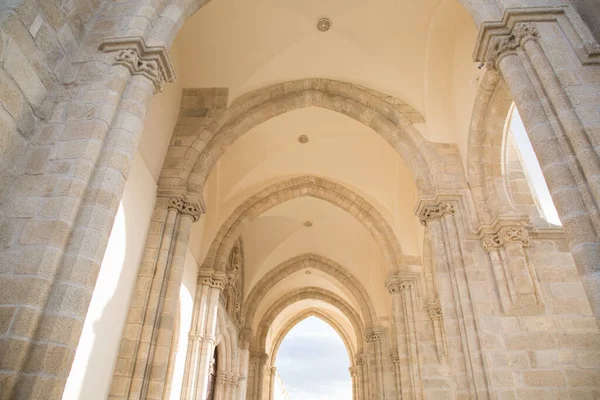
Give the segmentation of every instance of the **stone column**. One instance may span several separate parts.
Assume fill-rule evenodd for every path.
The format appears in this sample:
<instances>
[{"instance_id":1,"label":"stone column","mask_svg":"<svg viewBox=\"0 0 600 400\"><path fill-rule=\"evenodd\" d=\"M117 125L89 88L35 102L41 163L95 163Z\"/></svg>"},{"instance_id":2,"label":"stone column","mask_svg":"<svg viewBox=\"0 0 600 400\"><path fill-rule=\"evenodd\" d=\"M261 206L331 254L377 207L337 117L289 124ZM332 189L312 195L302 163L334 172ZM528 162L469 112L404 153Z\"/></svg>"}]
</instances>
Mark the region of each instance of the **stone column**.
<instances>
[{"instance_id":1,"label":"stone column","mask_svg":"<svg viewBox=\"0 0 600 400\"><path fill-rule=\"evenodd\" d=\"M36 161L35 167L23 172L13 183L14 187L5 198L3 204L13 206L3 209L1 224L2 240L0 259L4 261L0 275L0 335L0 379L3 396L7 398L58 398L62 395L75 353L114 219L143 126L147 106L155 91L157 83L169 80L163 68L169 65L166 49L147 46L132 49L137 58L146 62L149 53L160 54L161 60L145 65L146 69L155 73L151 76L144 76L122 65L110 65L110 57L89 59L85 54L77 63L84 70L91 66L94 71L92 83L83 79L61 88L63 99L56 115L34 124L45 146L31 146L24 156ZM49 157L40 157L44 150L51 150Z\"/></svg>"},{"instance_id":2,"label":"stone column","mask_svg":"<svg viewBox=\"0 0 600 400\"><path fill-rule=\"evenodd\" d=\"M565 72L563 56L559 51L550 58L539 44L540 40L553 41L553 46L566 45L572 53L563 55L571 58L573 53L579 57L579 65L569 64L569 74L591 85L600 82L593 73L585 77L583 62L598 63L597 59L591 59L593 38L577 13L570 6L561 8L531 9L527 12L516 10L507 13L502 23L484 23L475 54L477 61L485 61L488 68L497 68L506 82L521 115L563 225L576 264L596 319L600 325L600 161L596 150L600 141L592 126L598 118L600 110L586 110L571 101L582 85L578 82L569 95L556 75L557 71ZM538 22L544 22L544 36L538 32ZM554 25L556 29L547 29L549 25Z\"/></svg>"},{"instance_id":3,"label":"stone column","mask_svg":"<svg viewBox=\"0 0 600 400\"><path fill-rule=\"evenodd\" d=\"M251 390L247 397L250 400L263 400L263 388L265 377L265 366L268 358L268 354L250 354L250 364L252 367L252 383Z\"/></svg>"},{"instance_id":4,"label":"stone column","mask_svg":"<svg viewBox=\"0 0 600 400\"><path fill-rule=\"evenodd\" d=\"M199 219L201 210L197 204L189 203L180 198L158 198L146 242L144 257L139 269L135 288L123 335L110 393L111 399L123 398L132 399L157 399L162 398L173 334L178 300L190 231L192 223Z\"/></svg>"},{"instance_id":5,"label":"stone column","mask_svg":"<svg viewBox=\"0 0 600 400\"><path fill-rule=\"evenodd\" d=\"M418 352L417 336L415 322L415 300L414 296L415 284L415 277L406 277L395 275L389 277L386 281L386 286L392 297L392 316L393 322L396 328L396 335L399 358L399 365L401 381L401 390L403 399L423 399L423 393L420 362Z\"/></svg>"},{"instance_id":6,"label":"stone column","mask_svg":"<svg viewBox=\"0 0 600 400\"><path fill-rule=\"evenodd\" d=\"M225 389L228 382L229 377L227 373L222 371L218 371L217 373L215 386L214 391L214 399L217 400L224 400L226 399L225 395L226 389Z\"/></svg>"},{"instance_id":7,"label":"stone column","mask_svg":"<svg viewBox=\"0 0 600 400\"><path fill-rule=\"evenodd\" d=\"M184 376L181 399L188 400L204 399L207 393L210 365L215 349L218 305L220 293L223 289L226 279L225 274L208 271L200 271L193 312Z\"/></svg>"},{"instance_id":8,"label":"stone column","mask_svg":"<svg viewBox=\"0 0 600 400\"><path fill-rule=\"evenodd\" d=\"M249 349L252 338L252 329L245 328L240 331L239 340L240 345L239 358L239 383L237 388L237 392L236 399L242 400L246 399L247 389L248 389L249 369L249 364L250 354Z\"/></svg>"},{"instance_id":9,"label":"stone column","mask_svg":"<svg viewBox=\"0 0 600 400\"><path fill-rule=\"evenodd\" d=\"M368 367L364 355L359 353L356 357L355 362L358 372L358 385L359 400L369 400L370 398L369 382L368 375Z\"/></svg>"},{"instance_id":10,"label":"stone column","mask_svg":"<svg viewBox=\"0 0 600 400\"><path fill-rule=\"evenodd\" d=\"M382 341L384 340L385 333L382 331L373 331L368 333L366 338L366 342L372 345L372 349L374 357L374 373L376 382L377 399L384 400L385 398L385 390L384 377Z\"/></svg>"},{"instance_id":11,"label":"stone column","mask_svg":"<svg viewBox=\"0 0 600 400\"><path fill-rule=\"evenodd\" d=\"M402 390L401 374L400 367L400 358L398 350L394 350L390 355L392 360L394 369L395 386L396 398L403 399Z\"/></svg>"},{"instance_id":12,"label":"stone column","mask_svg":"<svg viewBox=\"0 0 600 400\"><path fill-rule=\"evenodd\" d=\"M502 307L505 313L520 315L534 315L543 312L544 306L534 270L529 264L526 257L524 247L529 246L529 232L527 226L510 226L502 225L496 233L488 234L483 237L483 247L489 254L495 276Z\"/></svg>"},{"instance_id":13,"label":"stone column","mask_svg":"<svg viewBox=\"0 0 600 400\"><path fill-rule=\"evenodd\" d=\"M436 270L449 279L451 293L444 293L444 304L452 304L458 328L456 332L462 351L459 356L455 350L451 358L455 359L459 357L464 364L466 373L466 379L469 385L468 390L469 394L472 398L485 399L489 398L487 375L483 361L477 325L470 293L468 278L466 273L461 245L461 239L455 216L456 209L454 205L446 201L429 203L421 201L417 209L420 221L429 231ZM441 306L438 310L432 311L433 316L442 313Z\"/></svg>"},{"instance_id":14,"label":"stone column","mask_svg":"<svg viewBox=\"0 0 600 400\"><path fill-rule=\"evenodd\" d=\"M277 368L274 366L272 366L267 369L268 373L267 375L268 379L265 388L268 394L267 399L268 400L273 400L274 396L275 376L277 372Z\"/></svg>"},{"instance_id":15,"label":"stone column","mask_svg":"<svg viewBox=\"0 0 600 400\"><path fill-rule=\"evenodd\" d=\"M357 377L356 368L351 366L350 368L349 366L349 372L351 377L352 385L352 400L356 400L358 399L357 382Z\"/></svg>"}]
</instances>

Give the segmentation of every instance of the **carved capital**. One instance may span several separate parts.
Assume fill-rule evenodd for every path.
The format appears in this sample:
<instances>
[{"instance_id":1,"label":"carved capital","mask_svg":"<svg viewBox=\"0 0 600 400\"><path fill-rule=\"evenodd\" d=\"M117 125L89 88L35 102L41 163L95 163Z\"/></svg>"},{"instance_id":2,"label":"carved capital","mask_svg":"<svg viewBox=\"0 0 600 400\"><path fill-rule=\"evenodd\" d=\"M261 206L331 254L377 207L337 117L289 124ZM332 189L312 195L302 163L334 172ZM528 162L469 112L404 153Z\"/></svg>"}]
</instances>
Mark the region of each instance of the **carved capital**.
<instances>
[{"instance_id":1,"label":"carved capital","mask_svg":"<svg viewBox=\"0 0 600 400\"><path fill-rule=\"evenodd\" d=\"M182 197L173 197L169 199L169 203L168 208L177 210L180 214L187 215L191 216L194 222L197 222L200 218L201 213L202 213L200 205L190 202L185 201Z\"/></svg>"},{"instance_id":2,"label":"carved capital","mask_svg":"<svg viewBox=\"0 0 600 400\"><path fill-rule=\"evenodd\" d=\"M126 67L132 75L140 75L145 77L152 81L157 92L162 91L164 82L173 82L175 79L175 74L169 58L167 49L161 46L147 46L142 37L126 37L122 38L113 38L105 39L98 49L107 53L115 53L114 64Z\"/></svg>"},{"instance_id":3,"label":"carved capital","mask_svg":"<svg viewBox=\"0 0 600 400\"><path fill-rule=\"evenodd\" d=\"M366 361L364 357L360 354L356 354L358 355L355 358L355 362L357 366L359 366L364 365Z\"/></svg>"},{"instance_id":4,"label":"carved capital","mask_svg":"<svg viewBox=\"0 0 600 400\"><path fill-rule=\"evenodd\" d=\"M524 226L503 226L494 234L490 234L483 237L482 242L484 249L489 252L493 250L496 250L508 243L521 243L522 246L527 247L530 245L529 229Z\"/></svg>"},{"instance_id":5,"label":"carved capital","mask_svg":"<svg viewBox=\"0 0 600 400\"><path fill-rule=\"evenodd\" d=\"M510 32L504 35L494 37L485 57L486 65L490 68L494 68L501 57L511 51L513 51L522 46L528 41L537 39L539 37L539 33L534 23L530 22L523 22L515 24L515 25Z\"/></svg>"},{"instance_id":6,"label":"carved capital","mask_svg":"<svg viewBox=\"0 0 600 400\"><path fill-rule=\"evenodd\" d=\"M242 343L246 342L248 343L252 340L253 336L252 328L246 327L242 329L241 329L239 333L239 341Z\"/></svg>"},{"instance_id":7,"label":"carved capital","mask_svg":"<svg viewBox=\"0 0 600 400\"><path fill-rule=\"evenodd\" d=\"M377 342L383 340L384 334L384 332L380 331L371 331L366 334L366 342L369 343Z\"/></svg>"},{"instance_id":8,"label":"carved capital","mask_svg":"<svg viewBox=\"0 0 600 400\"><path fill-rule=\"evenodd\" d=\"M401 293L405 291L413 288L414 281L411 278L410 280L406 279L402 279L395 277L386 279L386 287L389 293L392 294Z\"/></svg>"},{"instance_id":9,"label":"carved capital","mask_svg":"<svg viewBox=\"0 0 600 400\"><path fill-rule=\"evenodd\" d=\"M423 226L427 226L428 222L432 220L440 219L446 215L455 213L455 209L453 205L445 202L442 202L438 204L425 205L422 209L419 214L419 220Z\"/></svg>"},{"instance_id":10,"label":"carved capital","mask_svg":"<svg viewBox=\"0 0 600 400\"><path fill-rule=\"evenodd\" d=\"M392 359L393 364L398 364L400 361L399 352L396 350L395 350L390 353L391 360Z\"/></svg>"},{"instance_id":11,"label":"carved capital","mask_svg":"<svg viewBox=\"0 0 600 400\"><path fill-rule=\"evenodd\" d=\"M520 243L526 247L530 245L529 228L520 226L522 227L503 227L499 230L498 235L500 238L503 245L507 243L516 242Z\"/></svg>"}]
</instances>

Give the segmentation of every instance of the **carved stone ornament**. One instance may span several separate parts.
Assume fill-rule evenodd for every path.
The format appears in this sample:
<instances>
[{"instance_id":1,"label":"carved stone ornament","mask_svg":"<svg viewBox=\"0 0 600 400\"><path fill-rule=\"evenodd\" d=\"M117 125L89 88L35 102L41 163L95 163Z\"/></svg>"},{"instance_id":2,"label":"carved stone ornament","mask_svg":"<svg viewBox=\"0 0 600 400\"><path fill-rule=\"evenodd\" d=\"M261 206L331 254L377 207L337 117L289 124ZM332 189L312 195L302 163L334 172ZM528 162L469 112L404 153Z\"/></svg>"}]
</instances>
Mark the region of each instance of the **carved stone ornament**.
<instances>
[{"instance_id":1,"label":"carved stone ornament","mask_svg":"<svg viewBox=\"0 0 600 400\"><path fill-rule=\"evenodd\" d=\"M405 290L412 289L413 285L413 281L411 280L391 279L387 279L386 282L386 289L387 287L389 293L392 294L401 293L405 291Z\"/></svg>"},{"instance_id":2,"label":"carved stone ornament","mask_svg":"<svg viewBox=\"0 0 600 400\"><path fill-rule=\"evenodd\" d=\"M180 214L188 215L192 217L194 222L197 222L200 218L201 213L201 209L199 205L195 203L187 202L182 198L179 197L169 198L169 203L168 208L172 209L176 209Z\"/></svg>"},{"instance_id":3,"label":"carved stone ornament","mask_svg":"<svg viewBox=\"0 0 600 400\"><path fill-rule=\"evenodd\" d=\"M455 213L455 209L453 205L449 203L441 202L443 203L429 205L425 205L419 214L419 218L420 222L423 226L427 226L428 221L438 219L440 219L446 215Z\"/></svg>"},{"instance_id":4,"label":"carved stone ornament","mask_svg":"<svg viewBox=\"0 0 600 400\"><path fill-rule=\"evenodd\" d=\"M441 307L439 299L435 300L437 301L434 301L428 305L427 310L429 316L431 320L441 319L443 316Z\"/></svg>"},{"instance_id":5,"label":"carved stone ornament","mask_svg":"<svg viewBox=\"0 0 600 400\"><path fill-rule=\"evenodd\" d=\"M369 333L367 333L366 339L367 343L377 342L378 341L382 340L383 336L383 332L373 331Z\"/></svg>"},{"instance_id":6,"label":"carved stone ornament","mask_svg":"<svg viewBox=\"0 0 600 400\"><path fill-rule=\"evenodd\" d=\"M104 40L99 49L105 52L115 53L114 64L126 67L132 75L140 75L145 77L152 81L157 92L162 92L164 82L174 82L175 78L175 74L169 59L167 49L161 46L147 46L142 37L126 37L124 38L111 38Z\"/></svg>"},{"instance_id":7,"label":"carved stone ornament","mask_svg":"<svg viewBox=\"0 0 600 400\"><path fill-rule=\"evenodd\" d=\"M356 365L360 366L365 364L365 360L363 356L359 354L359 355L356 356L355 361Z\"/></svg>"},{"instance_id":8,"label":"carved stone ornament","mask_svg":"<svg viewBox=\"0 0 600 400\"><path fill-rule=\"evenodd\" d=\"M227 277L223 274L213 274L212 276L208 275L200 275L198 278L198 284L199 284L222 290L224 289L227 282Z\"/></svg>"},{"instance_id":9,"label":"carved stone ornament","mask_svg":"<svg viewBox=\"0 0 600 400\"><path fill-rule=\"evenodd\" d=\"M490 68L495 68L496 64L503 55L510 51L514 51L521 46L527 41L536 39L540 34L534 24L529 22L530 23L519 23L515 25L510 34L494 38L492 45L489 49L485 59L486 65Z\"/></svg>"},{"instance_id":10,"label":"carved stone ornament","mask_svg":"<svg viewBox=\"0 0 600 400\"><path fill-rule=\"evenodd\" d=\"M483 237L482 242L484 248L487 252L503 247L507 243L517 242L522 244L522 246L526 247L530 246L529 228L521 226L517 227L509 227L505 226L505 227L500 228L496 234L487 235Z\"/></svg>"},{"instance_id":11,"label":"carved stone ornament","mask_svg":"<svg viewBox=\"0 0 600 400\"><path fill-rule=\"evenodd\" d=\"M399 352L396 350L395 350L390 353L390 354L392 361L394 364L398 364L400 361Z\"/></svg>"},{"instance_id":12,"label":"carved stone ornament","mask_svg":"<svg viewBox=\"0 0 600 400\"><path fill-rule=\"evenodd\" d=\"M239 333L239 340L241 343L245 342L249 342L252 340L253 336L253 334L252 329L247 327L248 328L243 328Z\"/></svg>"}]
</instances>

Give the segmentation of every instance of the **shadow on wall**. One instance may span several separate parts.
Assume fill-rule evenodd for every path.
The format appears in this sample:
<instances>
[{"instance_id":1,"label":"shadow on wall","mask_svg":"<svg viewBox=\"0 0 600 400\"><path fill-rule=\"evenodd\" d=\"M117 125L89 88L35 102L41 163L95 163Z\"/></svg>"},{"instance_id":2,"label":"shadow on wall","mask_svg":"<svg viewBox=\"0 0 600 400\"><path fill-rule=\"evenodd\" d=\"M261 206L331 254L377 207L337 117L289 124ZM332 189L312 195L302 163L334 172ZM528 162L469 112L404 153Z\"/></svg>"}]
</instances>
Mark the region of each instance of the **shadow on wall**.
<instances>
[{"instance_id":1,"label":"shadow on wall","mask_svg":"<svg viewBox=\"0 0 600 400\"><path fill-rule=\"evenodd\" d=\"M136 279L156 196L156 185L141 157L137 154L134 161L113 226L94 292L90 304L79 344L63 396L63 400L83 399L88 400L103 400L107 398L111 383L114 367L118 353L123 329Z\"/></svg>"}]
</instances>

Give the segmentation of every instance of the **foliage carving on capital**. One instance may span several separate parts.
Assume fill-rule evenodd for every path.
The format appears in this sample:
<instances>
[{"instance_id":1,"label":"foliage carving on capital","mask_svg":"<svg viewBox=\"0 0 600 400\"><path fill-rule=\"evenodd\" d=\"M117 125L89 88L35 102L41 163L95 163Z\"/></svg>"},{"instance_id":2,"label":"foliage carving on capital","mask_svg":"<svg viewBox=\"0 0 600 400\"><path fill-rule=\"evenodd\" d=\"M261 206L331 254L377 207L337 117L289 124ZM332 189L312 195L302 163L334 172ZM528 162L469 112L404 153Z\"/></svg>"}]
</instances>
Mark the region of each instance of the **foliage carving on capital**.
<instances>
[{"instance_id":1,"label":"foliage carving on capital","mask_svg":"<svg viewBox=\"0 0 600 400\"><path fill-rule=\"evenodd\" d=\"M386 281L386 287L389 293L392 294L401 293L407 290L412 289L414 282L412 279L388 278Z\"/></svg>"},{"instance_id":2,"label":"foliage carving on capital","mask_svg":"<svg viewBox=\"0 0 600 400\"><path fill-rule=\"evenodd\" d=\"M167 49L161 46L147 46L142 37L126 37L122 38L110 38L103 41L99 48L104 52L111 53L115 53L113 65L121 65L128 69L132 75L140 75L145 77L152 81L157 92L162 92L164 82L173 82L175 79L175 74L172 66L170 62Z\"/></svg>"},{"instance_id":3,"label":"foliage carving on capital","mask_svg":"<svg viewBox=\"0 0 600 400\"><path fill-rule=\"evenodd\" d=\"M521 243L522 246L527 247L530 245L529 228L522 226L505 226L500 228L497 233L484 236L482 242L484 249L489 252L498 249L508 243Z\"/></svg>"},{"instance_id":4,"label":"foliage carving on capital","mask_svg":"<svg viewBox=\"0 0 600 400\"><path fill-rule=\"evenodd\" d=\"M169 199L169 203L168 208L177 210L180 214L187 215L191 216L194 222L197 222L200 218L201 212L202 214L201 208L197 203L189 202L185 201L182 197L173 197Z\"/></svg>"},{"instance_id":5,"label":"foliage carving on capital","mask_svg":"<svg viewBox=\"0 0 600 400\"><path fill-rule=\"evenodd\" d=\"M253 332L251 328L247 327L242 329L241 328L239 335L239 339L241 343L248 342L248 343L252 340L253 336Z\"/></svg>"},{"instance_id":6,"label":"foliage carving on capital","mask_svg":"<svg viewBox=\"0 0 600 400\"><path fill-rule=\"evenodd\" d=\"M452 214L456 211L452 204L446 202L442 202L438 204L425 205L419 214L419 218L420 222L423 226L427 226L428 222L432 220L440 219L446 215Z\"/></svg>"},{"instance_id":7,"label":"foliage carving on capital","mask_svg":"<svg viewBox=\"0 0 600 400\"><path fill-rule=\"evenodd\" d=\"M510 34L496 37L486 56L486 65L490 68L494 68L500 58L509 51L513 51L520 47L528 40L536 40L539 36L539 32L534 23L528 22L516 23Z\"/></svg>"}]
</instances>

